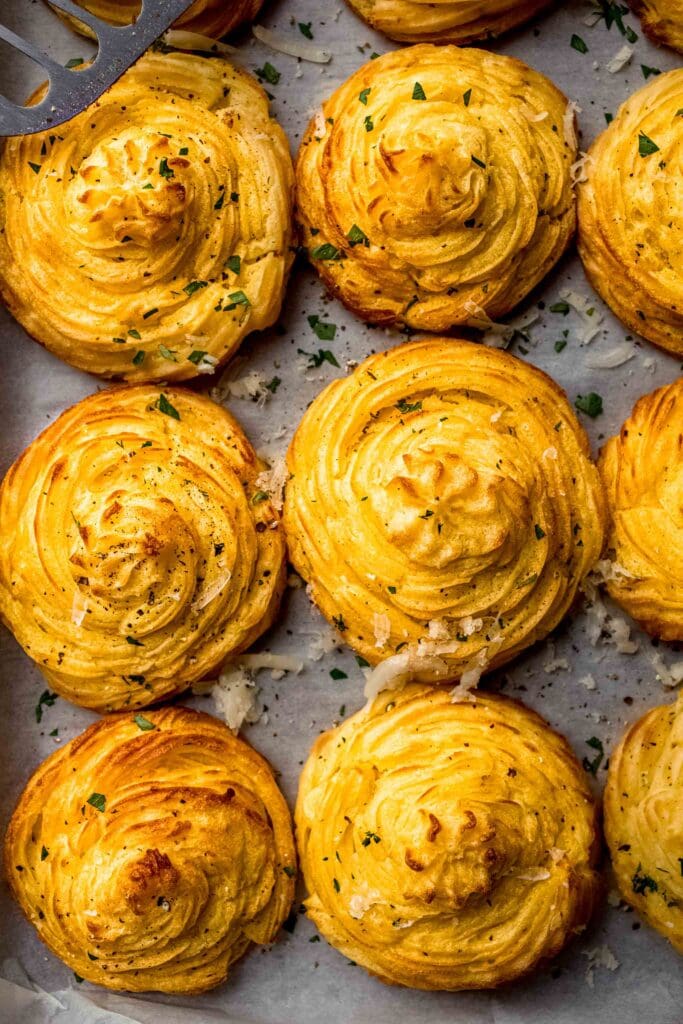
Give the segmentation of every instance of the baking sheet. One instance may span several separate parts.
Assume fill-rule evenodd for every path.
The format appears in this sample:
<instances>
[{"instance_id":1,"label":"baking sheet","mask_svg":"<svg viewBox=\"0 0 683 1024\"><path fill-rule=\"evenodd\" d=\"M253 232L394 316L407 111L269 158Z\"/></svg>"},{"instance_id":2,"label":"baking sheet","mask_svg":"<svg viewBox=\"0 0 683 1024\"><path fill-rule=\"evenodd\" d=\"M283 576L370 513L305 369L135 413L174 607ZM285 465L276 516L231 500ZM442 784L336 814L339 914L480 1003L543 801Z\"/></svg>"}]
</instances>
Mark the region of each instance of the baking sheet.
<instances>
[{"instance_id":1,"label":"baking sheet","mask_svg":"<svg viewBox=\"0 0 683 1024\"><path fill-rule=\"evenodd\" d=\"M0 1022L24 1024L139 1021L172 1024L207 1024L214 1021L254 1024L367 1021L380 1024L429 1020L430 1024L580 1024L584 1022L670 1024L683 1023L683 965L669 944L611 898L588 931L553 964L530 979L496 993L424 993L382 986L327 945L302 914L271 950L255 950L234 968L229 982L206 996L173 1000L161 996L123 997L74 980L73 974L44 948L11 901L4 881L0 890ZM546 643L525 654L484 684L521 698L567 735L579 757L596 753L585 741L598 736L608 752L625 725L654 705L674 699L674 693L657 680L657 656L668 666L683 659L671 644L658 646L634 629L639 652L626 656L604 642L592 647L586 636L587 612L582 609ZM313 272L299 264L293 273L279 327L245 343L236 377L255 371L267 381L275 375L283 382L266 404L232 398L227 402L259 449L282 453L302 412L327 381L344 373L348 362L402 341L400 333L366 327L327 296ZM591 291L573 252L520 310L538 315L527 340L517 337L511 349L556 377L572 399L591 390L604 397L604 414L593 421L583 417L595 449L623 422L638 396L679 376L680 362L635 339L633 360L611 372L589 369L585 362L623 342L627 333ZM293 806L300 767L317 733L362 705L363 680L352 654L340 647L315 662L308 649L328 629L301 589L289 589L278 624L256 648L297 655L306 662L302 674L275 681L264 671L257 678L266 715L243 734L280 772L283 790ZM634 16L625 19L639 34L631 64L613 75L605 67L626 42L616 28L583 23L595 4L574 0L495 45L496 51L520 57L550 76L580 106L583 149L605 125L605 116L644 83L644 67L666 70L680 65L678 56L647 43ZM248 32L240 38L238 61L253 70L268 60L282 73L279 84L267 87L274 94L273 107L295 150L308 119L320 102L373 52L383 53L395 46L363 25L344 5L314 0L282 0L268 4L260 22L301 39L295 22L310 23L316 42L334 54L328 65L305 64L255 43ZM5 630L0 629L0 824L3 830L27 777L45 756L80 732L96 716L59 699L36 721L35 707L46 686L40 674ZM0 473L45 425L67 407L101 386L100 382L65 365L30 341L6 313L0 310ZM2 0L0 19L42 44L60 61L88 54L88 45L61 26L40 1ZM308 372L296 349L314 351L320 346L306 319L314 313L337 325L337 337L328 345L341 365ZM566 316L548 311L568 288L589 299L603 323L591 345L579 345L585 321L574 310ZM0 91L19 97L41 79L37 69L4 58L0 64ZM211 698L194 697L188 703L212 712ZM589 46L584 55L570 45L575 33ZM553 343L569 330L568 345L558 354ZM348 680L332 681L330 669L346 671ZM591 673L597 688L589 691L581 680ZM604 782L604 764L597 773L596 788ZM217 383L208 377L203 391Z\"/></svg>"}]
</instances>

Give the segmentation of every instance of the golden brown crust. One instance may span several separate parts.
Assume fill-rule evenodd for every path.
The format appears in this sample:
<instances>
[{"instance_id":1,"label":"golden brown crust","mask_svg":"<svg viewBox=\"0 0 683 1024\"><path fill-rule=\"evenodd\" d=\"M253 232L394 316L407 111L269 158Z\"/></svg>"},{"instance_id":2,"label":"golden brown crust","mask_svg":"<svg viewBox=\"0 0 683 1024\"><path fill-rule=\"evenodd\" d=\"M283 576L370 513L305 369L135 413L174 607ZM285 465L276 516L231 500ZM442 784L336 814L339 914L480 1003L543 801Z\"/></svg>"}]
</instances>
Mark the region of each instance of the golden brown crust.
<instances>
[{"instance_id":1,"label":"golden brown crust","mask_svg":"<svg viewBox=\"0 0 683 1024\"><path fill-rule=\"evenodd\" d=\"M599 464L611 517L611 526L608 541L618 568L607 583L610 594L650 634L668 641L683 640L683 378L641 398L617 437L612 437L602 449Z\"/></svg>"},{"instance_id":2,"label":"golden brown crust","mask_svg":"<svg viewBox=\"0 0 683 1024\"><path fill-rule=\"evenodd\" d=\"M606 514L598 472L590 460L588 441L560 387L537 369L505 353L463 341L432 339L403 345L366 359L350 376L330 384L309 407L290 445L284 520L292 563L309 584L312 598L345 640L372 665L395 654L415 658L424 670L432 663L437 677L459 678L465 670L500 665L551 631L571 607L580 584L601 554Z\"/></svg>"},{"instance_id":3,"label":"golden brown crust","mask_svg":"<svg viewBox=\"0 0 683 1024\"><path fill-rule=\"evenodd\" d=\"M247 334L271 325L278 316L291 261L293 171L286 137L269 113L267 96L252 77L221 58L149 52L91 108L55 132L7 140L0 162L0 291L7 306L28 333L61 358L85 371L129 381L184 380L208 372L231 357Z\"/></svg>"},{"instance_id":4,"label":"golden brown crust","mask_svg":"<svg viewBox=\"0 0 683 1024\"><path fill-rule=\"evenodd\" d=\"M683 69L661 74L627 100L605 132L593 143L585 167L587 177L579 189L579 252L591 283L615 313L630 329L672 353L683 354L683 277L677 256L680 247L683 224L677 214L679 176L677 168L678 122L683 101Z\"/></svg>"},{"instance_id":5,"label":"golden brown crust","mask_svg":"<svg viewBox=\"0 0 683 1024\"><path fill-rule=\"evenodd\" d=\"M508 699L479 692L475 701L453 704L446 690L411 684L398 694L381 694L374 702L317 740L302 773L296 809L297 843L307 890L306 909L327 940L344 954L384 981L416 988L452 990L490 988L522 976L556 954L589 920L601 889L595 866L599 848L595 806L585 776L566 742L533 712Z\"/></svg>"},{"instance_id":6,"label":"golden brown crust","mask_svg":"<svg viewBox=\"0 0 683 1024\"><path fill-rule=\"evenodd\" d=\"M330 97L310 124L299 151L296 173L298 213L310 258L325 284L352 310L368 321L384 324L402 323L418 329L444 331L454 325L504 314L522 300L558 260L573 235L576 218L571 173L577 149L573 108L549 80L517 60L478 50L425 44L391 52L361 67Z\"/></svg>"},{"instance_id":7,"label":"golden brown crust","mask_svg":"<svg viewBox=\"0 0 683 1024\"><path fill-rule=\"evenodd\" d=\"M351 7L372 26L393 39L404 42L424 42L461 44L495 37L530 20L537 14L553 5L556 0L441 0L437 4L431 0L348 0Z\"/></svg>"},{"instance_id":8,"label":"golden brown crust","mask_svg":"<svg viewBox=\"0 0 683 1024\"><path fill-rule=\"evenodd\" d=\"M683 53L683 0L629 0L632 10L640 17L643 29L648 36L656 43L670 46Z\"/></svg>"},{"instance_id":9,"label":"golden brown crust","mask_svg":"<svg viewBox=\"0 0 683 1024\"><path fill-rule=\"evenodd\" d=\"M273 622L284 586L285 546L278 515L257 479L264 468L233 416L207 398L185 390L138 385L101 391L66 411L29 446L8 472L0 490L0 614L26 652L36 661L54 689L75 703L103 711L143 706L180 691L218 668L225 658L246 648Z\"/></svg>"},{"instance_id":10,"label":"golden brown crust","mask_svg":"<svg viewBox=\"0 0 683 1024\"><path fill-rule=\"evenodd\" d=\"M246 22L255 18L264 0L197 0L174 24L174 28L219 38L231 32ZM132 23L139 13L141 7L140 0L75 0L80 7L102 19L116 25L126 25ZM92 36L91 31L79 20L55 8L60 16L73 28L87 36Z\"/></svg>"},{"instance_id":11,"label":"golden brown crust","mask_svg":"<svg viewBox=\"0 0 683 1024\"><path fill-rule=\"evenodd\" d=\"M289 812L266 761L213 717L180 707L146 711L144 716L127 713L102 719L46 760L33 775L18 802L5 839L5 869L13 895L44 943L80 977L112 989L182 994L202 992L226 980L229 968L252 944L272 942L289 911L294 894L296 859Z\"/></svg>"},{"instance_id":12,"label":"golden brown crust","mask_svg":"<svg viewBox=\"0 0 683 1024\"><path fill-rule=\"evenodd\" d=\"M678 952L683 954L683 869L680 821L683 802L683 777L680 764L683 747L683 697L678 702L650 710L626 732L617 749L611 757L604 799L605 829L615 875L622 897L640 913L650 925L667 938Z\"/></svg>"}]
</instances>

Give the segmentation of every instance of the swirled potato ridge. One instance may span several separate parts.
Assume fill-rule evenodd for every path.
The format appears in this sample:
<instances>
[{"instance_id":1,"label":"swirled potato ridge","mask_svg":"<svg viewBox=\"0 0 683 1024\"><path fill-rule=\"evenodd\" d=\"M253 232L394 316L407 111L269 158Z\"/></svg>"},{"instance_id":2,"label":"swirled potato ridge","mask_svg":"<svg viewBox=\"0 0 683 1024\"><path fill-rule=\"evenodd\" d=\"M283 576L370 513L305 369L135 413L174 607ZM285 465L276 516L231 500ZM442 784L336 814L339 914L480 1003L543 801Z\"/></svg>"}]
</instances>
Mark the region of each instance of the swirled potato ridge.
<instances>
[{"instance_id":1,"label":"swirled potato ridge","mask_svg":"<svg viewBox=\"0 0 683 1024\"><path fill-rule=\"evenodd\" d=\"M463 341L432 339L403 345L365 360L349 377L332 382L309 407L289 447L285 518L291 561L308 582L313 600L354 649L373 665L402 650L443 655L451 679L473 665L498 666L551 631L571 607L580 584L602 552L605 523L604 503L597 470L590 460L587 439L561 389L541 371L505 353Z\"/></svg>"},{"instance_id":2,"label":"swirled potato ridge","mask_svg":"<svg viewBox=\"0 0 683 1024\"><path fill-rule=\"evenodd\" d=\"M24 790L10 823L5 844L5 868L13 894L42 939L79 977L114 990L199 993L224 981L230 967L253 943L271 943L287 915L293 898L296 860L289 812L266 761L212 717L177 706L148 712L144 716L127 713L100 720L41 764Z\"/></svg>"},{"instance_id":3,"label":"swirled potato ridge","mask_svg":"<svg viewBox=\"0 0 683 1024\"><path fill-rule=\"evenodd\" d=\"M552 4L553 0L436 0L348 0L351 7L370 24L393 39L406 42L463 43L496 36L525 22Z\"/></svg>"},{"instance_id":4,"label":"swirled potato ridge","mask_svg":"<svg viewBox=\"0 0 683 1024\"><path fill-rule=\"evenodd\" d=\"M586 168L587 179L579 189L579 252L590 281L604 300L630 329L672 353L683 353L683 211L678 186L683 155L683 69L660 74L623 104L614 120L591 147Z\"/></svg>"},{"instance_id":5,"label":"swirled potato ridge","mask_svg":"<svg viewBox=\"0 0 683 1024\"><path fill-rule=\"evenodd\" d=\"M91 108L54 132L7 140L0 162L0 292L9 309L29 334L71 365L96 374L131 381L188 379L229 359L249 332L270 326L278 316L292 256L290 248L293 172L286 137L269 113L267 95L250 75L221 58L149 52Z\"/></svg>"},{"instance_id":6,"label":"swirled potato ridge","mask_svg":"<svg viewBox=\"0 0 683 1024\"><path fill-rule=\"evenodd\" d=\"M608 542L620 571L607 583L611 596L651 634L669 641L683 640L683 394L683 381L679 380L641 398L618 435L609 440L602 451L599 464L604 483L611 520Z\"/></svg>"},{"instance_id":7,"label":"swirled potato ridge","mask_svg":"<svg viewBox=\"0 0 683 1024\"><path fill-rule=\"evenodd\" d=\"M193 392L140 385L102 391L70 408L40 435L9 470L0 490L0 614L28 655L38 664L54 689L75 703L101 710L141 706L179 692L218 668L227 656L247 648L273 621L284 584L284 540L277 513L256 480L263 467L237 423L223 408Z\"/></svg>"},{"instance_id":8,"label":"swirled potato ridge","mask_svg":"<svg viewBox=\"0 0 683 1024\"><path fill-rule=\"evenodd\" d=\"M652 709L629 729L611 758L604 800L605 828L616 879L622 896L658 931L669 940L677 951L683 954L683 870L681 856L681 816L683 804L683 699L679 698L676 703Z\"/></svg>"},{"instance_id":9,"label":"swirled potato ridge","mask_svg":"<svg viewBox=\"0 0 683 1024\"><path fill-rule=\"evenodd\" d=\"M317 740L302 773L296 811L297 842L307 890L306 910L329 943L384 981L422 989L487 989L521 976L555 953L588 921L598 896L596 812L587 782L566 741L533 712L510 700L479 692L475 702L453 704L444 689L410 685L389 701L387 693Z\"/></svg>"},{"instance_id":10,"label":"swirled potato ridge","mask_svg":"<svg viewBox=\"0 0 683 1024\"><path fill-rule=\"evenodd\" d=\"M253 19L261 8L263 0L197 0L174 24L174 28L190 31L218 38L232 31L245 22ZM76 0L79 6L102 19L116 25L126 25L132 23L139 14L141 7L140 0ZM74 17L58 10L59 14L73 27L87 35L91 35L91 31Z\"/></svg>"},{"instance_id":11,"label":"swirled potato ridge","mask_svg":"<svg viewBox=\"0 0 683 1024\"><path fill-rule=\"evenodd\" d=\"M418 329L441 331L472 319L505 314L520 302L558 260L575 230L575 204L570 171L577 153L573 108L550 81L518 60L478 50L425 44L391 52L362 66L324 104L304 135L297 162L297 206L310 259L327 286L362 319L382 324L403 323Z\"/></svg>"}]
</instances>

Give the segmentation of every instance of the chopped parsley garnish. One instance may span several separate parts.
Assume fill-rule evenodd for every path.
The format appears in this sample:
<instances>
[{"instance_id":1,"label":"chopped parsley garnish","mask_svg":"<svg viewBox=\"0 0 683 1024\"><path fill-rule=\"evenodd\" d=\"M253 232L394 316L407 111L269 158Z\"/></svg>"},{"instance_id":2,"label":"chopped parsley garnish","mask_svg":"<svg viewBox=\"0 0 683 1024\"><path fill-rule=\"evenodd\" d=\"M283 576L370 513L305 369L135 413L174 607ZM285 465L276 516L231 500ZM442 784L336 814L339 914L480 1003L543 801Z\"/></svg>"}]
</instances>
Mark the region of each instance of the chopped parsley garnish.
<instances>
[{"instance_id":1,"label":"chopped parsley garnish","mask_svg":"<svg viewBox=\"0 0 683 1024\"><path fill-rule=\"evenodd\" d=\"M133 328L134 329L129 329L128 334L131 338L132 337L137 340L141 340L141 336L139 331L138 330Z\"/></svg>"},{"instance_id":2,"label":"chopped parsley garnish","mask_svg":"<svg viewBox=\"0 0 683 1024\"><path fill-rule=\"evenodd\" d=\"M298 26L299 30L304 37L311 40L314 38L312 30L312 22L304 23L298 21Z\"/></svg>"},{"instance_id":3,"label":"chopped parsley garnish","mask_svg":"<svg viewBox=\"0 0 683 1024\"><path fill-rule=\"evenodd\" d=\"M167 158L161 158L159 168L159 173L163 178L168 179L175 176L175 172L168 165Z\"/></svg>"},{"instance_id":4,"label":"chopped parsley garnish","mask_svg":"<svg viewBox=\"0 0 683 1024\"><path fill-rule=\"evenodd\" d=\"M141 714L136 714L133 719L135 723L141 731L151 731L156 729L156 725Z\"/></svg>"},{"instance_id":5,"label":"chopped parsley garnish","mask_svg":"<svg viewBox=\"0 0 683 1024\"><path fill-rule=\"evenodd\" d=\"M100 812L104 812L106 808L106 796L100 793L94 792L87 798L87 803L94 807Z\"/></svg>"},{"instance_id":6,"label":"chopped parsley garnish","mask_svg":"<svg viewBox=\"0 0 683 1024\"><path fill-rule=\"evenodd\" d=\"M398 408L401 413L408 413L422 410L422 401L420 400L414 403L409 403L404 399L402 399L396 403L396 408Z\"/></svg>"},{"instance_id":7,"label":"chopped parsley garnish","mask_svg":"<svg viewBox=\"0 0 683 1024\"><path fill-rule=\"evenodd\" d=\"M305 356L309 359L308 369L319 368L325 361L340 369L340 365L332 352L328 350L318 349L317 353L310 353L301 349L297 349L298 354Z\"/></svg>"},{"instance_id":8,"label":"chopped parsley garnish","mask_svg":"<svg viewBox=\"0 0 683 1024\"><path fill-rule=\"evenodd\" d=\"M319 340L324 341L332 341L335 337L337 328L334 323L326 322L321 321L317 315L310 315L308 318L308 323L315 333Z\"/></svg>"},{"instance_id":9,"label":"chopped parsley garnish","mask_svg":"<svg viewBox=\"0 0 683 1024\"><path fill-rule=\"evenodd\" d=\"M53 706L58 697L58 693L53 693L47 689L42 692L39 698L38 702L35 707L35 714L36 722L40 723L42 720L44 708L48 708Z\"/></svg>"},{"instance_id":10,"label":"chopped parsley garnish","mask_svg":"<svg viewBox=\"0 0 683 1024\"><path fill-rule=\"evenodd\" d=\"M583 766L586 771L595 776L604 758L604 750L603 745L600 739L596 737L592 737L585 742L588 746L597 751L596 756L591 760L587 757L583 757Z\"/></svg>"},{"instance_id":11,"label":"chopped parsley garnish","mask_svg":"<svg viewBox=\"0 0 683 1024\"><path fill-rule=\"evenodd\" d=\"M632 881L632 890L635 894L642 895L646 895L650 892L658 892L658 884L652 877L642 872L641 864L639 864L633 876Z\"/></svg>"},{"instance_id":12,"label":"chopped parsley garnish","mask_svg":"<svg viewBox=\"0 0 683 1024\"><path fill-rule=\"evenodd\" d=\"M154 315L159 312L159 308L155 307L143 313L143 319L146 320L150 318Z\"/></svg>"},{"instance_id":13,"label":"chopped parsley garnish","mask_svg":"<svg viewBox=\"0 0 683 1024\"><path fill-rule=\"evenodd\" d=\"M43 845L41 851L41 861L43 861L47 858L49 854L49 850Z\"/></svg>"},{"instance_id":14,"label":"chopped parsley garnish","mask_svg":"<svg viewBox=\"0 0 683 1024\"><path fill-rule=\"evenodd\" d=\"M422 86L421 83L416 81L414 87L412 95L412 99L420 101L426 100L426 95Z\"/></svg>"},{"instance_id":15,"label":"chopped parsley garnish","mask_svg":"<svg viewBox=\"0 0 683 1024\"><path fill-rule=\"evenodd\" d=\"M359 102L364 105L367 105L368 96L372 90L369 87L362 90L359 95Z\"/></svg>"},{"instance_id":16,"label":"chopped parsley garnish","mask_svg":"<svg viewBox=\"0 0 683 1024\"><path fill-rule=\"evenodd\" d=\"M33 172L37 174L41 172L42 166L43 165L29 161L28 162L28 163Z\"/></svg>"},{"instance_id":17,"label":"chopped parsley garnish","mask_svg":"<svg viewBox=\"0 0 683 1024\"><path fill-rule=\"evenodd\" d=\"M367 247L369 246L369 240L366 234L355 223L346 235L351 247L361 244Z\"/></svg>"},{"instance_id":18,"label":"chopped parsley garnish","mask_svg":"<svg viewBox=\"0 0 683 1024\"><path fill-rule=\"evenodd\" d=\"M176 408L170 403L165 394L161 393L158 400L157 399L156 407L159 411L168 416L177 420L180 420L180 415Z\"/></svg>"},{"instance_id":19,"label":"chopped parsley garnish","mask_svg":"<svg viewBox=\"0 0 683 1024\"><path fill-rule=\"evenodd\" d=\"M311 250L309 254L311 258L324 261L336 260L341 258L341 253L335 246L330 243L324 243Z\"/></svg>"},{"instance_id":20,"label":"chopped parsley garnish","mask_svg":"<svg viewBox=\"0 0 683 1024\"><path fill-rule=\"evenodd\" d=\"M463 100L465 107L468 107L470 103L472 93L472 89L470 87L463 95Z\"/></svg>"},{"instance_id":21,"label":"chopped parsley garnish","mask_svg":"<svg viewBox=\"0 0 683 1024\"><path fill-rule=\"evenodd\" d=\"M223 207L225 199L225 191L221 191L219 196L214 205L214 210L221 210Z\"/></svg>"},{"instance_id":22,"label":"chopped parsley garnish","mask_svg":"<svg viewBox=\"0 0 683 1024\"><path fill-rule=\"evenodd\" d=\"M585 42L581 37L574 33L571 38L571 47L581 54L586 54L589 48Z\"/></svg>"},{"instance_id":23,"label":"chopped parsley garnish","mask_svg":"<svg viewBox=\"0 0 683 1024\"><path fill-rule=\"evenodd\" d=\"M208 286L208 281L201 281L195 280L188 283L182 290L189 296L191 296L198 291Z\"/></svg>"},{"instance_id":24,"label":"chopped parsley garnish","mask_svg":"<svg viewBox=\"0 0 683 1024\"><path fill-rule=\"evenodd\" d=\"M229 294L229 304L224 307L224 311L230 311L239 306L249 307L251 305L249 300L245 293L242 290Z\"/></svg>"},{"instance_id":25,"label":"chopped parsley garnish","mask_svg":"<svg viewBox=\"0 0 683 1024\"><path fill-rule=\"evenodd\" d=\"M65 69L72 69L80 66L84 63L84 59L79 57L68 59L65 65Z\"/></svg>"},{"instance_id":26,"label":"chopped parsley garnish","mask_svg":"<svg viewBox=\"0 0 683 1024\"><path fill-rule=\"evenodd\" d=\"M336 877L334 878L333 879L333 885L336 892L339 893L340 891L340 885Z\"/></svg>"},{"instance_id":27,"label":"chopped parsley garnish","mask_svg":"<svg viewBox=\"0 0 683 1024\"><path fill-rule=\"evenodd\" d=\"M650 138L644 133L640 131L638 140L639 150L639 155L644 158L660 151L660 147Z\"/></svg>"},{"instance_id":28,"label":"chopped parsley garnish","mask_svg":"<svg viewBox=\"0 0 683 1024\"><path fill-rule=\"evenodd\" d=\"M534 528L536 539L540 541L546 536L545 532L539 524L535 524Z\"/></svg>"},{"instance_id":29,"label":"chopped parsley garnish","mask_svg":"<svg viewBox=\"0 0 683 1024\"><path fill-rule=\"evenodd\" d=\"M381 842L381 837L375 833L371 831L366 831L365 835L361 842L362 847L368 847L373 841L376 845Z\"/></svg>"},{"instance_id":30,"label":"chopped parsley garnish","mask_svg":"<svg viewBox=\"0 0 683 1024\"><path fill-rule=\"evenodd\" d=\"M558 339L554 344L554 348L556 353L561 353L567 345L567 339Z\"/></svg>"},{"instance_id":31,"label":"chopped parsley garnish","mask_svg":"<svg viewBox=\"0 0 683 1024\"><path fill-rule=\"evenodd\" d=\"M261 490L257 490L252 496L251 500L251 504L254 505L258 504L269 499L269 494L265 491Z\"/></svg>"},{"instance_id":32,"label":"chopped parsley garnish","mask_svg":"<svg viewBox=\"0 0 683 1024\"><path fill-rule=\"evenodd\" d=\"M143 364L145 357L145 352L142 350L138 350L133 357L132 362L135 366L139 366Z\"/></svg>"},{"instance_id":33,"label":"chopped parsley garnish","mask_svg":"<svg viewBox=\"0 0 683 1024\"><path fill-rule=\"evenodd\" d=\"M641 69L643 76L645 80L652 76L657 76L662 73L660 69L646 66L641 64Z\"/></svg>"},{"instance_id":34,"label":"chopped parsley garnish","mask_svg":"<svg viewBox=\"0 0 683 1024\"><path fill-rule=\"evenodd\" d=\"M160 344L158 348L160 355L164 358L171 361L176 362L178 361L175 353L164 345Z\"/></svg>"},{"instance_id":35,"label":"chopped parsley garnish","mask_svg":"<svg viewBox=\"0 0 683 1024\"><path fill-rule=\"evenodd\" d=\"M281 74L270 62L265 62L263 67L256 70L256 74L261 81L265 80L267 82L272 85L276 85L280 82Z\"/></svg>"},{"instance_id":36,"label":"chopped parsley garnish","mask_svg":"<svg viewBox=\"0 0 683 1024\"><path fill-rule=\"evenodd\" d=\"M238 255L234 255L229 257L226 261L225 266L231 271L237 275L239 275L241 268L241 257Z\"/></svg>"},{"instance_id":37,"label":"chopped parsley garnish","mask_svg":"<svg viewBox=\"0 0 683 1024\"><path fill-rule=\"evenodd\" d=\"M330 675L333 680L340 680L348 678L347 674L343 671L335 667L330 670Z\"/></svg>"},{"instance_id":38,"label":"chopped parsley garnish","mask_svg":"<svg viewBox=\"0 0 683 1024\"><path fill-rule=\"evenodd\" d=\"M189 361L196 365L199 365L207 354L207 352L203 350L193 350L188 357Z\"/></svg>"},{"instance_id":39,"label":"chopped parsley garnish","mask_svg":"<svg viewBox=\"0 0 683 1024\"><path fill-rule=\"evenodd\" d=\"M486 163L482 161L474 155L472 153L471 159L474 164L483 169L486 169Z\"/></svg>"},{"instance_id":40,"label":"chopped parsley garnish","mask_svg":"<svg viewBox=\"0 0 683 1024\"><path fill-rule=\"evenodd\" d=\"M364 124L366 132L372 132L374 129L374 124L371 116L367 115L364 120Z\"/></svg>"},{"instance_id":41,"label":"chopped parsley garnish","mask_svg":"<svg viewBox=\"0 0 683 1024\"><path fill-rule=\"evenodd\" d=\"M355 655L355 659L360 668L370 667L369 662L360 655Z\"/></svg>"},{"instance_id":42,"label":"chopped parsley garnish","mask_svg":"<svg viewBox=\"0 0 683 1024\"><path fill-rule=\"evenodd\" d=\"M136 646L144 646L143 642L138 639L128 635L126 637L126 641L129 645Z\"/></svg>"},{"instance_id":43,"label":"chopped parsley garnish","mask_svg":"<svg viewBox=\"0 0 683 1024\"><path fill-rule=\"evenodd\" d=\"M580 411L593 418L598 417L603 411L603 400L601 396L593 391L584 396L582 395L577 396L575 403L575 407Z\"/></svg>"},{"instance_id":44,"label":"chopped parsley garnish","mask_svg":"<svg viewBox=\"0 0 683 1024\"><path fill-rule=\"evenodd\" d=\"M333 617L333 623L336 629L342 632L347 630L347 626L341 614Z\"/></svg>"},{"instance_id":45,"label":"chopped parsley garnish","mask_svg":"<svg viewBox=\"0 0 683 1024\"><path fill-rule=\"evenodd\" d=\"M281 379L275 375L270 381L265 384L267 390L274 394L276 393L281 383Z\"/></svg>"},{"instance_id":46,"label":"chopped parsley garnish","mask_svg":"<svg viewBox=\"0 0 683 1024\"><path fill-rule=\"evenodd\" d=\"M568 315L570 311L570 306L564 299L554 304L549 307L551 313L566 315Z\"/></svg>"}]
</instances>

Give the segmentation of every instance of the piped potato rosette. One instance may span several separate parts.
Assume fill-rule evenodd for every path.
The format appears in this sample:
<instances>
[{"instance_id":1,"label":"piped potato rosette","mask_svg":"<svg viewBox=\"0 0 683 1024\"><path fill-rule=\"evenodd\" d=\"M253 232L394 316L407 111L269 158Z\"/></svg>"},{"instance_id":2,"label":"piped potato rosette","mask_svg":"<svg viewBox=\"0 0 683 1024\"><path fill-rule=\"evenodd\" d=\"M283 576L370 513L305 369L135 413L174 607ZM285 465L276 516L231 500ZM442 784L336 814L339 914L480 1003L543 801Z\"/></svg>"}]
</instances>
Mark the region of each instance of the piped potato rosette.
<instances>
[{"instance_id":1,"label":"piped potato rosette","mask_svg":"<svg viewBox=\"0 0 683 1024\"><path fill-rule=\"evenodd\" d=\"M181 15L174 24L174 28L201 34L216 38L222 37L255 17L263 4L263 0L196 0L185 14ZM141 0L74 0L78 5L86 11L110 23L118 26L129 25L136 20L141 10ZM76 17L55 8L58 14L74 28L88 36L92 36L92 32Z\"/></svg>"},{"instance_id":2,"label":"piped potato rosette","mask_svg":"<svg viewBox=\"0 0 683 1024\"><path fill-rule=\"evenodd\" d=\"M629 0L630 5L634 12L640 17L643 29L648 36L656 43L670 46L683 53L683 0Z\"/></svg>"},{"instance_id":3,"label":"piped potato rosette","mask_svg":"<svg viewBox=\"0 0 683 1024\"><path fill-rule=\"evenodd\" d=\"M53 133L9 139L0 160L0 291L8 307L28 333L61 358L83 370L128 381L183 380L213 369L232 355L249 332L270 326L278 317L291 259L291 211L293 172L286 137L269 113L267 97L253 77L220 58L149 52L93 106Z\"/></svg>"},{"instance_id":4,"label":"piped potato rosette","mask_svg":"<svg viewBox=\"0 0 683 1024\"><path fill-rule=\"evenodd\" d=\"M5 869L13 895L43 942L80 977L111 989L189 994L204 991L226 980L230 966L252 945L272 943L288 914L294 894L296 856L289 812L267 762L216 719L179 706L139 714L123 713L99 721L43 762L33 775L17 804L5 840Z\"/></svg>"},{"instance_id":5,"label":"piped potato rosette","mask_svg":"<svg viewBox=\"0 0 683 1024\"><path fill-rule=\"evenodd\" d=\"M233 416L206 398L188 391L140 385L102 391L67 410L28 447L8 472L0 490L0 614L27 654L39 665L53 689L75 703L103 711L142 706L181 691L216 670L228 656L246 649L273 621L284 585L285 547L280 519L258 477L265 470Z\"/></svg>"},{"instance_id":6,"label":"piped potato rosette","mask_svg":"<svg viewBox=\"0 0 683 1024\"><path fill-rule=\"evenodd\" d=\"M683 379L640 398L618 436L610 439L602 450L599 463L611 519L608 541L618 571L611 574L607 585L611 595L649 634L668 641L683 641L683 415Z\"/></svg>"},{"instance_id":7,"label":"piped potato rosette","mask_svg":"<svg viewBox=\"0 0 683 1024\"><path fill-rule=\"evenodd\" d=\"M588 441L561 389L541 371L501 351L461 341L432 339L403 345L365 360L349 377L332 382L309 407L289 448L285 519L291 560L308 583L312 598L343 637L371 665L397 655L420 677L457 679L467 671L500 665L554 629L574 602L580 583L601 555L606 515L597 469L590 460Z\"/></svg>"},{"instance_id":8,"label":"piped potato rosette","mask_svg":"<svg viewBox=\"0 0 683 1024\"><path fill-rule=\"evenodd\" d=\"M611 309L630 329L674 354L683 354L683 210L678 186L683 165L683 70L674 70L657 76L625 102L610 125L592 145L585 166L586 178L579 188L579 252L590 281Z\"/></svg>"},{"instance_id":9,"label":"piped potato rosette","mask_svg":"<svg viewBox=\"0 0 683 1024\"><path fill-rule=\"evenodd\" d=\"M388 701L386 693L316 741L301 776L296 813L297 843L307 891L306 910L326 939L346 956L386 982L422 989L484 989L514 980L558 953L572 935L583 929L591 915L601 888L595 866L599 849L595 807L588 783L567 742L534 713L514 701L480 692L473 702L452 703L445 690L411 684Z\"/></svg>"},{"instance_id":10,"label":"piped potato rosette","mask_svg":"<svg viewBox=\"0 0 683 1024\"><path fill-rule=\"evenodd\" d=\"M391 38L402 42L463 43L495 37L526 22L553 4L554 0L353 0L352 0L348 0L351 7L368 23Z\"/></svg>"},{"instance_id":11,"label":"piped potato rosette","mask_svg":"<svg viewBox=\"0 0 683 1024\"><path fill-rule=\"evenodd\" d=\"M616 879L622 898L633 907L683 955L683 756L683 696L676 703L651 709L628 730L610 760L604 800L605 829Z\"/></svg>"},{"instance_id":12,"label":"piped potato rosette","mask_svg":"<svg viewBox=\"0 0 683 1024\"><path fill-rule=\"evenodd\" d=\"M329 289L364 320L437 331L506 313L519 303L561 257L575 229L575 204L570 171L578 153L574 109L550 81L518 60L478 50L443 46L420 45L387 54L361 67L325 102L304 135L297 162L297 200L304 241L314 266Z\"/></svg>"}]
</instances>

